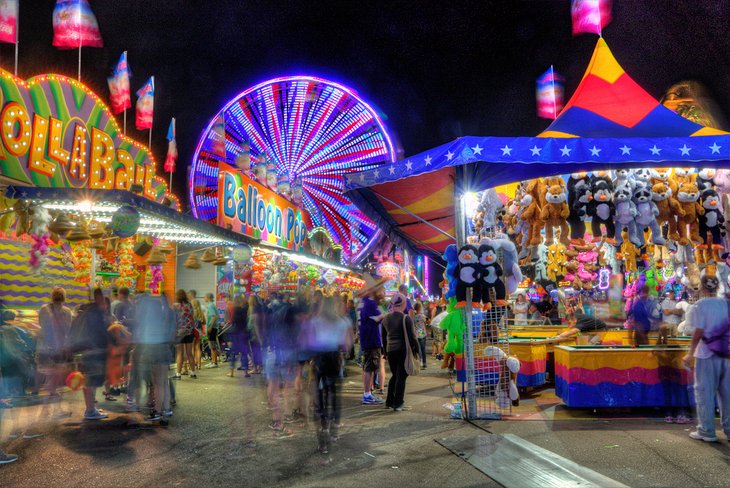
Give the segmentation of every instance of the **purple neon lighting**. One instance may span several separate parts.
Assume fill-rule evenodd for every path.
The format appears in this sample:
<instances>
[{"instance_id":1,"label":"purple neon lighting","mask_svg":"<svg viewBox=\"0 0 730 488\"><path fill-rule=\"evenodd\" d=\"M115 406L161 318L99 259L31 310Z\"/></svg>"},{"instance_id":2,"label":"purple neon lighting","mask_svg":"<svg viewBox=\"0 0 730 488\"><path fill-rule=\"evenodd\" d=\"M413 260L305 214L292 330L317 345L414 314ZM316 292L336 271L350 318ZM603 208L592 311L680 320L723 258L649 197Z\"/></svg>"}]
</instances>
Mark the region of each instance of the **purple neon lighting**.
<instances>
[{"instance_id":1,"label":"purple neon lighting","mask_svg":"<svg viewBox=\"0 0 730 488\"><path fill-rule=\"evenodd\" d=\"M266 154L275 163L278 174L287 173L291 182L298 177L302 180L303 204L311 214L315 223L328 229L339 244L352 240L355 246L342 245L351 262L361 259L381 234L375 225L342 195L342 174L395 162L396 156L392 141L377 113L351 89L335 82L308 76L294 76L277 78L260 83L232 98L210 122L197 145L189 177L189 194L193 215L204 220L214 220L217 212L217 182L218 166L221 161L234 165L244 141L248 142L252 159ZM224 119L226 156L219 155L211 150L218 136L212 128L220 116Z\"/></svg>"}]
</instances>

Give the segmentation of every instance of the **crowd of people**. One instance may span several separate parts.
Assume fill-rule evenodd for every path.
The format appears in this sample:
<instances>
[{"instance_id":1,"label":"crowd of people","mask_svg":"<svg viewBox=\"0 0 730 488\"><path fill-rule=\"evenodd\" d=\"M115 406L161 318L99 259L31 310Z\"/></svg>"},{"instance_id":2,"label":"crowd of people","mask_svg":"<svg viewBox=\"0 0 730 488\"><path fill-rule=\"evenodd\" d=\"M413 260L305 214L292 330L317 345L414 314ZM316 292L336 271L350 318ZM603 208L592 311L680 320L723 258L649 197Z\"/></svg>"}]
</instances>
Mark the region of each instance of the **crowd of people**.
<instances>
[{"instance_id":1,"label":"crowd of people","mask_svg":"<svg viewBox=\"0 0 730 488\"><path fill-rule=\"evenodd\" d=\"M315 289L292 295L273 293L265 299L255 295L231 297L220 310L212 293L200 300L195 291L178 290L171 304L165 295L153 296L142 292L132 296L127 288L120 288L107 297L100 288L92 291L93 300L72 310L66 306L64 289L54 287L49 302L38 311L40 331L35 340L19 327L0 328L0 409L12 412L12 399L42 392L38 419L62 419L72 415L62 397L81 376L86 422L107 419L108 413L98 407L98 389L106 402L126 401L126 412L146 412L144 420L167 426L176 404L175 384L184 378L195 381L202 370L227 366L227 377L262 378L272 419L269 425L275 438L292 437L291 423L316 418L318 449L325 454L338 437L341 420L340 384L348 358L362 367L362 405L383 406L396 412L406 411L406 385L414 364L427 368L426 338L433 337L432 355L439 357L444 339L440 329L427 327L442 308L410 297L404 285L387 300L383 282L366 275L364 288L355 295L326 295ZM643 288L629 313L636 330L635 342L642 345L659 312L660 338L675 334L681 319L685 333L694 334L689 358L695 358L695 386L699 423L691 437L708 441L714 440L714 391L722 401L722 428L730 433L730 374L727 362L707 348L704 333L720 329L727 321L727 301L706 297L686 312L671 291L660 304L654 303ZM606 323L596 317L590 301L567 302L564 337L606 328ZM535 304L519 294L511 307L516 323L537 312L546 321L560 320L557 306L548 294ZM44 434L41 421L11 433L11 437L35 438ZM254 427L248 424L246 445L254 445ZM18 459L0 450L0 465ZM0 309L0 325L13 317L7 310ZM674 419L681 424L689 421L683 411Z\"/></svg>"},{"instance_id":2,"label":"crowd of people","mask_svg":"<svg viewBox=\"0 0 730 488\"><path fill-rule=\"evenodd\" d=\"M265 300L256 295L231 297L223 306L209 293L200 301L195 290L177 290L171 304L165 295L131 294L129 288L114 289L109 297L99 288L92 291L92 301L70 310L63 288L53 288L49 302L38 311L40 332L22 354L4 340L0 349L0 395L2 406L12 412L12 400L42 391L42 411L37 418L63 419L72 415L64 396L80 377L84 401L83 420L100 421L110 416L98 402L126 401L125 410L130 413L145 412L143 420L167 426L176 404L176 383L184 379L196 381L201 371L227 366L227 377L260 377L265 384L273 434L278 439L294 435L288 425L309 417L318 420L318 449L325 454L338 436L340 422L340 380L345 374L346 359L363 366L363 405L385 405L398 413L406 408L404 400L406 384L406 348L417 357L422 368L426 367L426 343L429 306L408 298L405 286L387 301L381 283L368 278L368 286L356 295L325 295L319 290L310 290L294 295L271 293ZM15 424L10 437L32 437L43 435L40 421L22 430ZM0 462L12 462L17 458L0 450ZM254 443L253 429L249 429L248 445ZM22 327L5 328L21 335ZM390 380L386 381L386 361L390 370Z\"/></svg>"}]
</instances>

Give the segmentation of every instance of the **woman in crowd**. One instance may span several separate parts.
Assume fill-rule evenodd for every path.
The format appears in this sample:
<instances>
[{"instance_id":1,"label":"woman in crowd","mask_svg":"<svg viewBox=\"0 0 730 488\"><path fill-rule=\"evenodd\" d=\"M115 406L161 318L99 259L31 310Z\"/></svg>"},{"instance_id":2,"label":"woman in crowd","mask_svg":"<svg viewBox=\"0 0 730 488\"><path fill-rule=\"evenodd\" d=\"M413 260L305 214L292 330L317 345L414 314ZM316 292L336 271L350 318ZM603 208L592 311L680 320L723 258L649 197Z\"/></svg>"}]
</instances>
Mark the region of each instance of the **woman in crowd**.
<instances>
[{"instance_id":1,"label":"woman in crowd","mask_svg":"<svg viewBox=\"0 0 730 488\"><path fill-rule=\"evenodd\" d=\"M202 354L201 339L205 322L205 315L200 302L197 298L197 294L196 290L190 290L188 293L188 298L193 308L193 315L195 326L193 333L193 342L192 347L195 360L195 370L198 371L201 369Z\"/></svg>"},{"instance_id":2,"label":"woman in crowd","mask_svg":"<svg viewBox=\"0 0 730 488\"><path fill-rule=\"evenodd\" d=\"M407 376L405 362L407 358L407 346L411 349L414 354L418 355L418 345L415 334L413 321L405 314L406 304L406 299L401 293L395 293L391 300L392 311L383 320L383 343L391 373L391 377L388 387L386 406L392 408L396 411L402 411L404 407L404 398Z\"/></svg>"},{"instance_id":3,"label":"woman in crowd","mask_svg":"<svg viewBox=\"0 0 730 488\"><path fill-rule=\"evenodd\" d=\"M517 295L517 298L513 306L513 310L515 318L514 326L525 326L528 324L527 320L530 304L525 298L524 294L521 293Z\"/></svg>"},{"instance_id":4,"label":"woman in crowd","mask_svg":"<svg viewBox=\"0 0 730 488\"><path fill-rule=\"evenodd\" d=\"M193 310L193 305L189 302L187 294L184 289L179 289L176 293L174 307L176 318L177 340L176 349L177 369L174 378L180 380L184 361L187 360L190 370L190 378L197 378L195 359L193 353L193 333L195 326Z\"/></svg>"}]
</instances>

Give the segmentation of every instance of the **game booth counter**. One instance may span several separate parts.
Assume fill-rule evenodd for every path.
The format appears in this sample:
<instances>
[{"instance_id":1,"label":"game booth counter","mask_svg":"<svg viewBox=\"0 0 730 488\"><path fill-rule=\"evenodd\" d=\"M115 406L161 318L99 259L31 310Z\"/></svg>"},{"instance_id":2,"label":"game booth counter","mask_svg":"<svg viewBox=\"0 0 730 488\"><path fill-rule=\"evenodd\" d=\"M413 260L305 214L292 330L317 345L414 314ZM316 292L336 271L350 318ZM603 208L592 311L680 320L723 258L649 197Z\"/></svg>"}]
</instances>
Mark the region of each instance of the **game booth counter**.
<instances>
[{"instance_id":1,"label":"game booth counter","mask_svg":"<svg viewBox=\"0 0 730 488\"><path fill-rule=\"evenodd\" d=\"M91 288L100 286L109 294L112 288L126 286L132 291L164 292L172 299L175 286L176 245L181 242L208 245L228 245L256 241L182 214L177 197L169 193L167 184L156 172L157 163L148 148L125 136L109 110L99 97L78 81L59 75L36 76L26 82L0 71L0 180L3 186L0 200L0 302L16 314L15 325L38 329L37 312L39 307L49 302L52 288L59 285L66 289L68 306L73 307L89 301Z\"/></svg>"},{"instance_id":2,"label":"game booth counter","mask_svg":"<svg viewBox=\"0 0 730 488\"><path fill-rule=\"evenodd\" d=\"M571 362L558 362L572 353L595 357L592 367L578 366L578 371L592 369L590 385L617 384L613 390L629 391L636 384L655 385L678 384L681 390L686 379L675 361L660 360L668 346L651 346L625 358L628 366L617 381L617 355L631 338L626 315L639 289L646 285L655 297L670 289L694 299L701 279L712 280L721 294L727 286L728 268L721 256L727 251L723 215L730 191L730 134L710 126L714 123L689 83L673 86L662 104L647 93L624 72L601 37L582 80L560 115L537 137L465 137L382 168L346 175L346 195L383 230L391 241L413 252L444 256L449 307L447 352L453 352L467 416L474 418L495 418L508 413L516 398L511 383L540 382L548 346L539 342L559 331L540 332L541 327L519 327L519 333L511 334L507 299L526 278L550 296L564 316L578 307L606 322L609 331L581 331L574 346L554 345L554 374L562 382L557 391L567 404L572 380ZM584 394L597 407L613 404L610 399ZM518 352L521 365L512 369L507 361ZM600 347L583 349L586 335ZM670 347L672 354L683 355L687 346ZM660 406L660 395L646 396Z\"/></svg>"}]
</instances>

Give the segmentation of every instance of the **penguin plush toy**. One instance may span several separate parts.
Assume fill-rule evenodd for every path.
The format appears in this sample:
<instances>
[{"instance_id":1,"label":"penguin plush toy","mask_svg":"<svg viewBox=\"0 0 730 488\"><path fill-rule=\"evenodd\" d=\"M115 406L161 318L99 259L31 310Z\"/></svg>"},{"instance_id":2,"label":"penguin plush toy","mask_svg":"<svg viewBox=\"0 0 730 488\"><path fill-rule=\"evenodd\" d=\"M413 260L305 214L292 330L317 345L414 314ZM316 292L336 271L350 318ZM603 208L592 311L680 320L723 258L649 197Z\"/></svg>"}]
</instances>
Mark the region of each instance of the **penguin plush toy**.
<instances>
[{"instance_id":1,"label":"penguin plush toy","mask_svg":"<svg viewBox=\"0 0 730 488\"><path fill-rule=\"evenodd\" d=\"M458 282L456 288L456 294L457 304L454 308L463 308L466 304L466 294L467 288L473 288L472 301L477 303L481 295L480 276L480 267L476 247L472 245L465 245L459 249L458 255L459 269Z\"/></svg>"},{"instance_id":2,"label":"penguin plush toy","mask_svg":"<svg viewBox=\"0 0 730 488\"><path fill-rule=\"evenodd\" d=\"M506 291L505 286L500 278L504 273L498 262L496 250L489 244L481 244L478 249L478 254L481 277L481 298L484 310L488 310L492 307L490 295L491 290L495 291L496 305L504 305L506 296Z\"/></svg>"}]
</instances>

